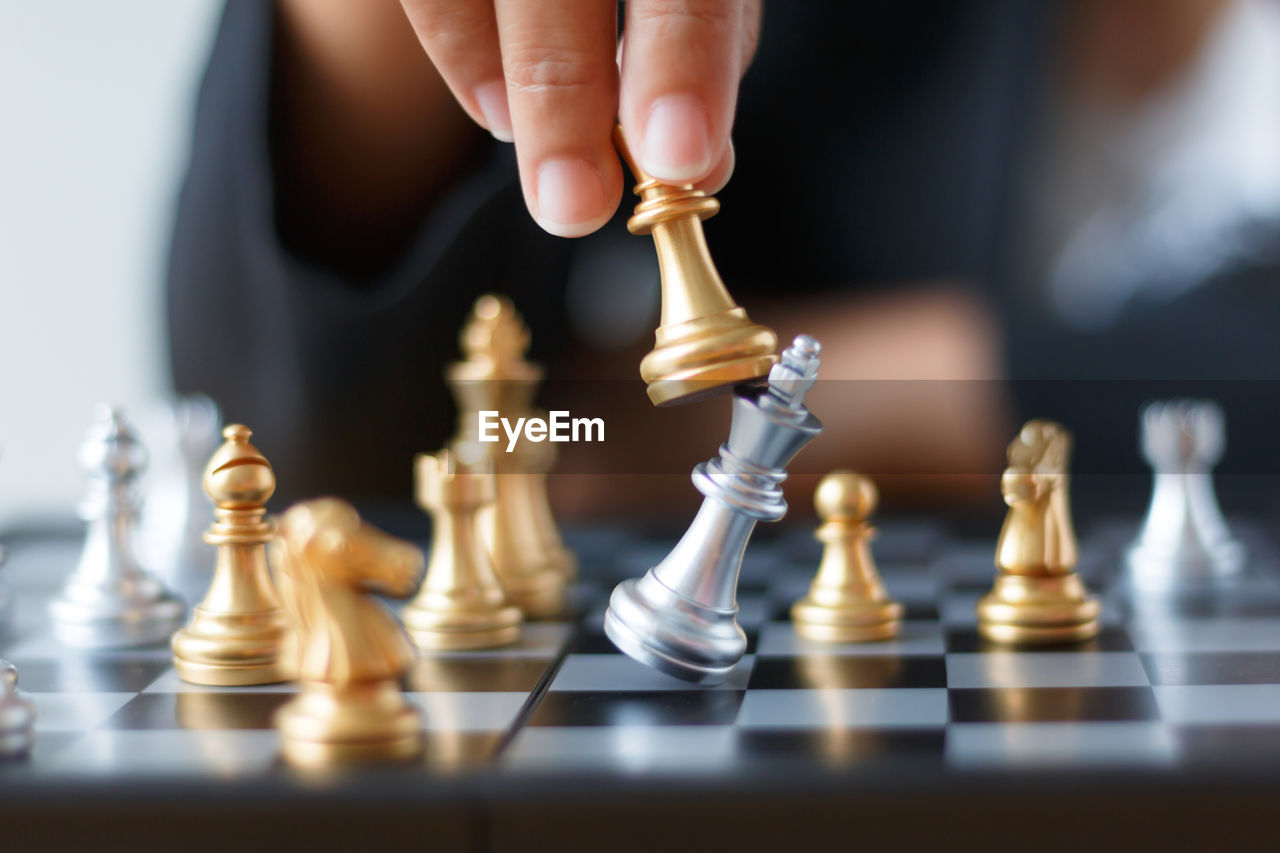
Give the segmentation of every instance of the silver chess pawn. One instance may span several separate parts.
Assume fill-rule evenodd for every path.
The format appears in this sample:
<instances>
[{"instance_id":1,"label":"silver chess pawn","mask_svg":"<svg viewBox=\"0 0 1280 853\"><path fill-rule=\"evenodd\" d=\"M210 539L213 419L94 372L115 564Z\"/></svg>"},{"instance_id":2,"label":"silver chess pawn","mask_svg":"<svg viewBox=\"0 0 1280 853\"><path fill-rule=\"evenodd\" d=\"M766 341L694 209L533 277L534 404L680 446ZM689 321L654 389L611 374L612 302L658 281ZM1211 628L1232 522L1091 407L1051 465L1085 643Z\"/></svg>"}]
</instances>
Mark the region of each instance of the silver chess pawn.
<instances>
[{"instance_id":1,"label":"silver chess pawn","mask_svg":"<svg viewBox=\"0 0 1280 853\"><path fill-rule=\"evenodd\" d=\"M88 526L85 543L78 565L49 609L55 636L64 644L86 648L103 648L145 645L166 640L181 624L185 606L154 577L139 566L132 544L138 521L139 502L137 480L146 464L146 451L119 411L107 408L89 432L80 451L80 461L90 475L89 493L79 509Z\"/></svg>"},{"instance_id":2,"label":"silver chess pawn","mask_svg":"<svg viewBox=\"0 0 1280 853\"><path fill-rule=\"evenodd\" d=\"M17 688L17 672L13 665L0 657L0 757L12 757L27 754L32 744L35 715L35 706L26 694ZM5 562L6 556L4 549L0 546L0 566Z\"/></svg>"},{"instance_id":3,"label":"silver chess pawn","mask_svg":"<svg viewBox=\"0 0 1280 853\"><path fill-rule=\"evenodd\" d=\"M735 392L730 436L715 459L698 465L691 474L695 487L706 496L697 515L684 536L665 559L641 578L626 580L613 590L604 625L607 635L624 653L666 674L701 684L721 683L746 652L747 640L736 620L738 575L746 546L757 521L780 521L787 509L781 488L789 461L823 429L820 421L803 406L803 397L816 381L820 348L816 339L798 336L770 372L765 387L743 387Z\"/></svg>"},{"instance_id":4,"label":"silver chess pawn","mask_svg":"<svg viewBox=\"0 0 1280 853\"><path fill-rule=\"evenodd\" d=\"M0 659L0 757L11 757L23 755L30 751L34 737L34 724L36 713L35 705L24 692L17 688L17 672L13 665L6 660Z\"/></svg>"},{"instance_id":5,"label":"silver chess pawn","mask_svg":"<svg viewBox=\"0 0 1280 853\"><path fill-rule=\"evenodd\" d=\"M1151 502L1142 530L1126 554L1128 581L1137 592L1166 593L1213 585L1230 579L1241 571L1246 550L1229 532L1216 499L1210 471L1225 449L1224 417L1220 406L1210 401L1178 400L1146 404L1140 414L1141 444L1144 456L1155 470Z\"/></svg>"}]
</instances>

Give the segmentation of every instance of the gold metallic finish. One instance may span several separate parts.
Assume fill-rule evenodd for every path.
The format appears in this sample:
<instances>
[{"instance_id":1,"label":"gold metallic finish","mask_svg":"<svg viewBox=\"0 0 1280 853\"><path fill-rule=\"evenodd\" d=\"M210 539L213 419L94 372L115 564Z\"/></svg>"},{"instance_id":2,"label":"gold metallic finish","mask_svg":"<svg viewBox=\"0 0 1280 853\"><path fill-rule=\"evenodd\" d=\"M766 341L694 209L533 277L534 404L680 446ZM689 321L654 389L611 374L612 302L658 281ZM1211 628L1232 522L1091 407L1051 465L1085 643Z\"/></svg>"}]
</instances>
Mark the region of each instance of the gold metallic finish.
<instances>
[{"instance_id":1,"label":"gold metallic finish","mask_svg":"<svg viewBox=\"0 0 1280 853\"><path fill-rule=\"evenodd\" d=\"M903 611L902 606L889 598L879 577L869 545L876 529L867 522L878 503L878 491L870 478L848 471L835 471L822 478L815 493L815 507L822 523L814 536L824 544L823 555L816 575L807 595L795 603L791 610L794 628L798 635L809 640L837 643L884 640L897 636Z\"/></svg>"},{"instance_id":2,"label":"gold metallic finish","mask_svg":"<svg viewBox=\"0 0 1280 853\"><path fill-rule=\"evenodd\" d=\"M265 517L265 504L275 490L276 482L271 465L249 441L252 431L243 425L234 424L223 429L224 443L212 456L203 475L204 489L215 505L215 521L203 538L217 548L213 580L203 601L194 609L190 623L174 634L171 642L175 668L181 678L191 683L222 686L264 684L285 680L289 676L280 666L282 648L286 644L287 624L267 567L266 546L275 536L274 526Z\"/></svg>"},{"instance_id":3,"label":"gold metallic finish","mask_svg":"<svg viewBox=\"0 0 1280 853\"><path fill-rule=\"evenodd\" d=\"M426 576L417 597L402 610L402 618L414 643L423 650L481 649L512 644L519 639L522 620L521 610L507 603L479 530L477 512L495 501L494 475L487 468L474 469L458 468L454 455L445 450L436 455L419 455L416 460L417 501L433 516L433 538Z\"/></svg>"},{"instance_id":4,"label":"gold metallic finish","mask_svg":"<svg viewBox=\"0 0 1280 853\"><path fill-rule=\"evenodd\" d=\"M1097 635L1099 604L1075 572L1077 545L1070 514L1068 465L1072 438L1064 428L1050 421L1034 420L1027 422L1008 449L1009 465L1002 475L1002 491L1009 508L997 545L995 563L998 570L993 590L977 603L980 636L993 642L1015 644L1079 643Z\"/></svg>"},{"instance_id":5,"label":"gold metallic finish","mask_svg":"<svg viewBox=\"0 0 1280 853\"><path fill-rule=\"evenodd\" d=\"M459 420L451 449L462 461L492 466L496 491L493 502L478 512L480 527L499 581L509 601L531 619L557 618L567 610L567 587L576 575L576 559L563 543L551 511L547 493L547 478L557 455L551 442L534 443L521 438L509 454L503 442L487 443L478 442L478 414L480 410L497 411L512 422L521 417L546 417L532 403L544 375L541 367L525 360L530 335L509 299L492 295L480 297L460 337L465 360L449 365L445 377L457 403Z\"/></svg>"},{"instance_id":6,"label":"gold metallic finish","mask_svg":"<svg viewBox=\"0 0 1280 853\"><path fill-rule=\"evenodd\" d=\"M404 698L398 683L413 658L413 650L396 618L369 593L406 597L416 588L424 565L421 552L411 544L392 537L363 522L350 504L335 498L323 498L295 505L280 520L280 538L271 552L278 572L289 580L281 586L281 597L295 629L299 695L275 713L275 724L282 737L282 753L289 763L304 767L324 767L338 764L412 759L422 752L422 715Z\"/></svg>"},{"instance_id":7,"label":"gold metallic finish","mask_svg":"<svg viewBox=\"0 0 1280 853\"><path fill-rule=\"evenodd\" d=\"M640 371L653 404L660 406L691 401L731 389L734 385L763 379L777 360L777 337L771 329L751 322L745 311L734 303L712 261L701 222L719 211L719 202L689 184L669 185L657 181L639 169L618 126L614 135L616 146L636 180L634 191L641 199L627 225L632 234L652 234L659 259L662 299L661 317L654 348L641 362Z\"/></svg>"}]
</instances>

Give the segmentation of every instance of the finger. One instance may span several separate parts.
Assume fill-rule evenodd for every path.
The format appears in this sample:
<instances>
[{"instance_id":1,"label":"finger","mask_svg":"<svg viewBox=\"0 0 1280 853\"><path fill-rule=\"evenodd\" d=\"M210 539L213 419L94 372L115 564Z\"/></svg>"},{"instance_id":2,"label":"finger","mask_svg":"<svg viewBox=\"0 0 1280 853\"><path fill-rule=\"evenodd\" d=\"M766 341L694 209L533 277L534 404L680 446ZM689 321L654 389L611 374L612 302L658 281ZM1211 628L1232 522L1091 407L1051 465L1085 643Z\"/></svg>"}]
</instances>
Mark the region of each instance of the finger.
<instances>
[{"instance_id":1,"label":"finger","mask_svg":"<svg viewBox=\"0 0 1280 853\"><path fill-rule=\"evenodd\" d=\"M610 137L617 113L616 4L610 0L496 0L497 22L522 185L531 214L546 231L561 236L582 236L602 226L617 208L622 187L621 167Z\"/></svg>"},{"instance_id":2,"label":"finger","mask_svg":"<svg viewBox=\"0 0 1280 853\"><path fill-rule=\"evenodd\" d=\"M461 105L475 121L501 141L512 142L512 128L501 58L495 13L490 0L401 0L405 12L423 47Z\"/></svg>"},{"instance_id":3,"label":"finger","mask_svg":"<svg viewBox=\"0 0 1280 853\"><path fill-rule=\"evenodd\" d=\"M747 26L747 6L740 0L632 0L627 4L621 84L621 119L629 140L635 140L640 166L653 177L670 182L700 182L707 178L724 156L730 132L740 76L750 53L743 45L750 31Z\"/></svg>"},{"instance_id":4,"label":"finger","mask_svg":"<svg viewBox=\"0 0 1280 853\"><path fill-rule=\"evenodd\" d=\"M735 165L735 152L731 139L727 144L724 152L707 177L694 184L695 188L703 191L710 195L716 194L726 186L733 173Z\"/></svg>"}]
</instances>

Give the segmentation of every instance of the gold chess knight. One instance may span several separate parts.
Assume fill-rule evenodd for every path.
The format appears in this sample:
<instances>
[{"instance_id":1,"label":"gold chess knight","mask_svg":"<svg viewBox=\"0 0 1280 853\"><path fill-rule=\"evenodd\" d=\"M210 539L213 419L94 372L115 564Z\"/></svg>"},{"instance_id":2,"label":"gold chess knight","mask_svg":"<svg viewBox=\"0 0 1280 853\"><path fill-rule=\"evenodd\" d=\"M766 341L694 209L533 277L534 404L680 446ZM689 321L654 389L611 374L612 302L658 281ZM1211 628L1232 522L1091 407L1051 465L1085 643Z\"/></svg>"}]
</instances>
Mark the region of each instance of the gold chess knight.
<instances>
[{"instance_id":1,"label":"gold chess knight","mask_svg":"<svg viewBox=\"0 0 1280 853\"><path fill-rule=\"evenodd\" d=\"M417 495L420 505L431 513L433 520L432 546L425 579L418 595L401 613L410 636L420 648L432 650L475 649L506 645L519 640L522 618L519 608L508 604L479 531L477 512L493 503L495 496L494 474L482 466L478 471L459 465L454 454L445 450L435 455L419 455L416 460Z\"/></svg>"},{"instance_id":2,"label":"gold chess knight","mask_svg":"<svg viewBox=\"0 0 1280 853\"><path fill-rule=\"evenodd\" d=\"M298 766L316 767L353 762L407 760L421 751L421 717L402 695L399 682L413 656L413 649L394 615L368 593L378 592L400 597L410 595L421 575L423 560L419 549L365 524L350 505L336 498L321 498L290 507L280 521L280 538L271 551L278 571L288 581L281 584L281 596L297 636L297 674L300 695L278 711L274 722L281 735L285 760Z\"/></svg>"},{"instance_id":3,"label":"gold chess knight","mask_svg":"<svg viewBox=\"0 0 1280 853\"><path fill-rule=\"evenodd\" d=\"M566 611L567 587L576 574L576 558L564 547L547 498L547 476L555 461L555 448L548 442L519 441L511 453L504 452L500 443L479 442L478 412L495 410L508 419L541 415L533 407L533 398L543 378L543 368L524 359L531 339L510 300L489 294L479 299L460 337L465 360L449 365L445 377L458 406L458 431L451 445L456 452L492 467L495 479L495 500L479 511L480 526L497 575L507 598L530 619L554 618Z\"/></svg>"},{"instance_id":4,"label":"gold chess knight","mask_svg":"<svg viewBox=\"0 0 1280 853\"><path fill-rule=\"evenodd\" d=\"M194 609L190 623L174 635L172 642L175 668L182 680L203 685L246 685L278 682L289 678L280 658L287 634L287 624L268 570L265 546L276 536L273 524L265 519L266 503L276 488L275 474L266 458L249 441L253 431L235 423L223 429L224 444L211 456L203 476L205 491L215 505L215 519L204 540L217 548L214 576L204 600Z\"/></svg>"},{"instance_id":5,"label":"gold chess knight","mask_svg":"<svg viewBox=\"0 0 1280 853\"><path fill-rule=\"evenodd\" d=\"M807 594L793 605L791 613L795 632L806 639L827 642L857 642L890 639L898 634L903 607L889 598L877 572L869 544L876 531L867 520L878 504L878 491L870 479L850 471L834 471L821 479L815 494L815 508L823 523L814 536L825 545L818 571Z\"/></svg>"},{"instance_id":6,"label":"gold chess knight","mask_svg":"<svg viewBox=\"0 0 1280 853\"><path fill-rule=\"evenodd\" d=\"M1097 634L1099 605L1076 573L1077 545L1070 514L1067 466L1071 448L1071 435L1059 424L1042 420L1028 421L1008 448L1008 466L1002 476L1002 492L1009 509L998 541L995 560L998 571L994 587L977 605L978 631L986 640L1017 644L1043 644L1087 641Z\"/></svg>"},{"instance_id":7,"label":"gold chess knight","mask_svg":"<svg viewBox=\"0 0 1280 853\"><path fill-rule=\"evenodd\" d=\"M642 198L628 222L628 230L635 235L652 234L659 260L662 298L660 321L654 349L641 361L640 370L652 402L659 406L688 402L730 389L739 383L762 382L778 359L776 335L771 329L751 322L744 310L735 304L714 266L705 239L702 222L719 212L719 201L688 184L670 185L657 181L639 169L628 148L620 127L615 127L614 142L636 181L634 192Z\"/></svg>"}]
</instances>

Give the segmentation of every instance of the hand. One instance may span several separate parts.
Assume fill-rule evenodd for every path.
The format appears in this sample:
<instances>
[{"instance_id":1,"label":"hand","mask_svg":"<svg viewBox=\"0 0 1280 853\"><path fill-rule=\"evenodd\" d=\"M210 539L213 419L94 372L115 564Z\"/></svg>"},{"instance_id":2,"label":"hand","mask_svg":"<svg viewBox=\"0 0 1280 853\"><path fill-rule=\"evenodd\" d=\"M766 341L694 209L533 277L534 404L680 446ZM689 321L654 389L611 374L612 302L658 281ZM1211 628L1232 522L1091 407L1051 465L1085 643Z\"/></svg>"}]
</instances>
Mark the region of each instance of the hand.
<instances>
[{"instance_id":1,"label":"hand","mask_svg":"<svg viewBox=\"0 0 1280 853\"><path fill-rule=\"evenodd\" d=\"M623 44L618 46L616 3L609 0L401 0L418 38L465 111L499 140L515 142L524 198L534 219L549 233L567 237L583 236L601 227L617 209L622 192L622 169L610 137L618 117L641 168L660 180L718 191L733 171L733 151L729 140L739 81L755 50L761 17L761 0L628 0Z\"/></svg>"}]
</instances>

